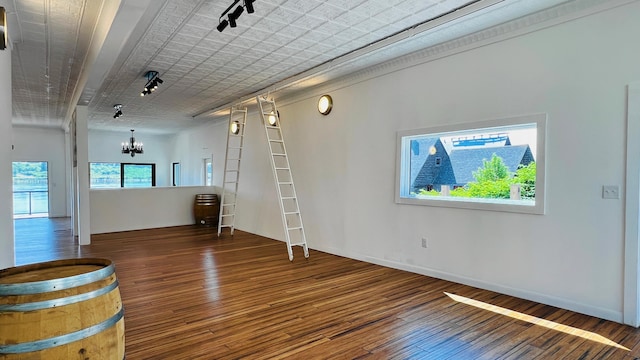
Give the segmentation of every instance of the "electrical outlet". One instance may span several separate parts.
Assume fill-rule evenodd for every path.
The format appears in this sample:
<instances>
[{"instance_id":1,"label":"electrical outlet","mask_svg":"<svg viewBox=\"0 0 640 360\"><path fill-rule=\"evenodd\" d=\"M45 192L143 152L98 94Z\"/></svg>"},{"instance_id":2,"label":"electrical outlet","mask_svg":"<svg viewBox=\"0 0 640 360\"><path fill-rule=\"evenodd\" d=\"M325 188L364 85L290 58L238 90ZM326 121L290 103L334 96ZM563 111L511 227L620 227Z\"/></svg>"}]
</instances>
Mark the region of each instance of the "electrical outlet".
<instances>
[{"instance_id":1,"label":"electrical outlet","mask_svg":"<svg viewBox=\"0 0 640 360\"><path fill-rule=\"evenodd\" d=\"M426 237L422 237L421 242L421 244L423 248L427 248L427 239Z\"/></svg>"},{"instance_id":2,"label":"electrical outlet","mask_svg":"<svg viewBox=\"0 0 640 360\"><path fill-rule=\"evenodd\" d=\"M605 199L618 199L620 198L619 187L620 186L614 185L604 185L602 189L602 198Z\"/></svg>"}]
</instances>

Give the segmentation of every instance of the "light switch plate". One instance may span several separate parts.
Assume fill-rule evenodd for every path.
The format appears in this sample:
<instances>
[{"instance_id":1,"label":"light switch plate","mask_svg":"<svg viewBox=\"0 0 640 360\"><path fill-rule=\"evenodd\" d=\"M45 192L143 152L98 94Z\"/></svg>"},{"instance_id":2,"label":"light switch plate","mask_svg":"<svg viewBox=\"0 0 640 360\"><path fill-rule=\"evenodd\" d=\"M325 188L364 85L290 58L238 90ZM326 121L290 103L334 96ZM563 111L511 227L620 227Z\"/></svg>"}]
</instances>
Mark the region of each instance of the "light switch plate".
<instances>
[{"instance_id":1,"label":"light switch plate","mask_svg":"<svg viewBox=\"0 0 640 360\"><path fill-rule=\"evenodd\" d=\"M604 185L602 189L602 198L605 199L618 199L620 198L619 187L620 186L614 185Z\"/></svg>"}]
</instances>

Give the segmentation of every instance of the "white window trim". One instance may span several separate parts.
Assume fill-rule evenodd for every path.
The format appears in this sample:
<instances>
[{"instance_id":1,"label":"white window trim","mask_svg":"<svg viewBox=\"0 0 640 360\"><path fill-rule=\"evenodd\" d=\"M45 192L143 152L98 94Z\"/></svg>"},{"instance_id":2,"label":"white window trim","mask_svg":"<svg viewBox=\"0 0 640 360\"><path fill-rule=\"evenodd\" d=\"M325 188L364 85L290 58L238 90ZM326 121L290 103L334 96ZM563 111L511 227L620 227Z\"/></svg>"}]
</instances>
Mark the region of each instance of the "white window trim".
<instances>
[{"instance_id":1,"label":"white window trim","mask_svg":"<svg viewBox=\"0 0 640 360\"><path fill-rule=\"evenodd\" d=\"M397 131L397 148L395 202L399 204L419 205L456 208L536 214L544 214L545 210L545 146L547 114L533 114L527 115L468 123L440 126L418 129ZM408 168L409 160L409 146L403 146L403 138L425 134L436 135L456 131L473 131L477 129L487 129L508 126L530 124L535 122L537 130L537 150L535 155L536 167L536 180L535 205L529 205L517 200L486 199L445 197L408 197L406 193L408 186L402 183L406 177L402 173L402 169Z\"/></svg>"}]
</instances>

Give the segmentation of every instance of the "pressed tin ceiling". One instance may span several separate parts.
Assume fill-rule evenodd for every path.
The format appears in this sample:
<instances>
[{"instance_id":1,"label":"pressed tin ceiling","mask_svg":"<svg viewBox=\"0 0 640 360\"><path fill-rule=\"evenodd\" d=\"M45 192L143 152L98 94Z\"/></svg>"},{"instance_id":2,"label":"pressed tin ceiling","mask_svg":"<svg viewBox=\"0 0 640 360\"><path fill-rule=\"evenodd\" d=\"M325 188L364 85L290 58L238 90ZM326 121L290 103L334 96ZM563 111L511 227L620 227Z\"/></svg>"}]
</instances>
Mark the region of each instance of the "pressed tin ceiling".
<instances>
[{"instance_id":1,"label":"pressed tin ceiling","mask_svg":"<svg viewBox=\"0 0 640 360\"><path fill-rule=\"evenodd\" d=\"M574 3L600 3L604 0L476 0L255 0L253 14L243 13L237 21L237 27L218 32L216 28L220 16L234 1L226 0L0 0L7 7L12 58L14 126L66 127L75 104L88 105L90 129L127 131L131 128L152 133L172 133L184 128L212 120L212 110L227 106L261 92L296 86L296 90L303 88L302 83L316 85L416 51L431 47L556 6ZM154 69L164 81L155 93L144 97L139 96L146 82L144 73ZM122 104L124 116L114 119L113 104Z\"/></svg>"}]
</instances>

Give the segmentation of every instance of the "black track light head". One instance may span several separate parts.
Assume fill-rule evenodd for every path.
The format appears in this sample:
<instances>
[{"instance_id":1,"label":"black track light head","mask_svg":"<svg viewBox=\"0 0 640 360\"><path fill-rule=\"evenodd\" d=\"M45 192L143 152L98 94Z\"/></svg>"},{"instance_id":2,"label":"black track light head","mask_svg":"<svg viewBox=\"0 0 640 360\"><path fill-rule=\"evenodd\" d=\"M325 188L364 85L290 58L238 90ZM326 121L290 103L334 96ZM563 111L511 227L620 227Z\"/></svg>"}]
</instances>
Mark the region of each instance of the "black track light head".
<instances>
[{"instance_id":1,"label":"black track light head","mask_svg":"<svg viewBox=\"0 0 640 360\"><path fill-rule=\"evenodd\" d=\"M118 118L123 115L122 110L121 112L122 104L116 104L112 106L114 107L115 113L113 117L114 119Z\"/></svg>"},{"instance_id":2,"label":"black track light head","mask_svg":"<svg viewBox=\"0 0 640 360\"><path fill-rule=\"evenodd\" d=\"M220 33L221 32L229 25L229 22L225 19L220 21L218 27L217 25L217 29Z\"/></svg>"},{"instance_id":3,"label":"black track light head","mask_svg":"<svg viewBox=\"0 0 640 360\"><path fill-rule=\"evenodd\" d=\"M229 14L229 21L230 27L234 28L237 26L236 21L240 16L243 13L244 9L240 4L233 12Z\"/></svg>"},{"instance_id":4,"label":"black track light head","mask_svg":"<svg viewBox=\"0 0 640 360\"><path fill-rule=\"evenodd\" d=\"M251 14L255 12L254 11L253 2L256 0L244 0L245 8L246 6L247 13Z\"/></svg>"},{"instance_id":5,"label":"black track light head","mask_svg":"<svg viewBox=\"0 0 640 360\"><path fill-rule=\"evenodd\" d=\"M141 98L153 92L158 89L158 84L162 84L164 82L158 76L159 72L152 70L145 72L144 76L147 80L147 82L145 86L143 91L140 94Z\"/></svg>"}]
</instances>

